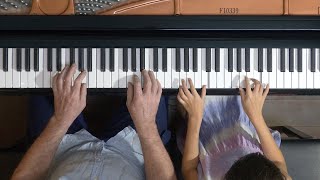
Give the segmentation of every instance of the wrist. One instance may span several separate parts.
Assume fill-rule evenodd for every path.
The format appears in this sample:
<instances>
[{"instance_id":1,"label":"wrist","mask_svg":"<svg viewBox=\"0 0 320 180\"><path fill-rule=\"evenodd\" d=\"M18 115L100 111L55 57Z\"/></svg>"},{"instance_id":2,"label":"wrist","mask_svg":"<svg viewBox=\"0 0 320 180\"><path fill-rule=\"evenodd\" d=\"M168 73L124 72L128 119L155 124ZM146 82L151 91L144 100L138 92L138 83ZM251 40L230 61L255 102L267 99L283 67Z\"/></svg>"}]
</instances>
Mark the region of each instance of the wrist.
<instances>
[{"instance_id":1,"label":"wrist","mask_svg":"<svg viewBox=\"0 0 320 180\"><path fill-rule=\"evenodd\" d=\"M69 119L71 118L65 118L61 116L57 116L55 113L51 118L51 121L54 122L54 123L64 127L65 126L69 128L71 125L73 121L71 120Z\"/></svg>"},{"instance_id":2,"label":"wrist","mask_svg":"<svg viewBox=\"0 0 320 180\"><path fill-rule=\"evenodd\" d=\"M188 121L188 128L191 128L195 130L200 130L201 125L202 121L202 116L189 116Z\"/></svg>"}]
</instances>

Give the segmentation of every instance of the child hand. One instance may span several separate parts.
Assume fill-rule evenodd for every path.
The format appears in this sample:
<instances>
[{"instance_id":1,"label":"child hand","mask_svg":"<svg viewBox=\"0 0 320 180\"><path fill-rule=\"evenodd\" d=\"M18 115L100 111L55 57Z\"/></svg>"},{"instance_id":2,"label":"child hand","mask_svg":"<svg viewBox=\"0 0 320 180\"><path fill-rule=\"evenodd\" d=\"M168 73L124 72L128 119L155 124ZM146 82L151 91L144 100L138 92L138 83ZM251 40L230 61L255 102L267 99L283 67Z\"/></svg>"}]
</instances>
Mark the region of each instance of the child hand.
<instances>
[{"instance_id":1,"label":"child hand","mask_svg":"<svg viewBox=\"0 0 320 180\"><path fill-rule=\"evenodd\" d=\"M264 89L264 88L258 80L255 79L249 79L247 76L245 80L246 82L246 93L241 87L239 88L242 101L242 103L244 110L250 119L251 120L261 119L262 115L262 110L264 103L266 97L269 91L269 83L267 86L265 90ZM254 88L252 91L250 85L250 80L252 80L254 83Z\"/></svg>"},{"instance_id":2,"label":"child hand","mask_svg":"<svg viewBox=\"0 0 320 180\"><path fill-rule=\"evenodd\" d=\"M190 85L190 92L188 89L185 80L182 80L182 86L179 87L179 92L177 96L178 101L180 102L187 112L188 113L189 123L199 126L201 125L204 107L204 101L206 93L206 88L204 85L202 88L201 96L199 96L199 95L195 88L191 79L189 77L188 81Z\"/></svg>"}]
</instances>

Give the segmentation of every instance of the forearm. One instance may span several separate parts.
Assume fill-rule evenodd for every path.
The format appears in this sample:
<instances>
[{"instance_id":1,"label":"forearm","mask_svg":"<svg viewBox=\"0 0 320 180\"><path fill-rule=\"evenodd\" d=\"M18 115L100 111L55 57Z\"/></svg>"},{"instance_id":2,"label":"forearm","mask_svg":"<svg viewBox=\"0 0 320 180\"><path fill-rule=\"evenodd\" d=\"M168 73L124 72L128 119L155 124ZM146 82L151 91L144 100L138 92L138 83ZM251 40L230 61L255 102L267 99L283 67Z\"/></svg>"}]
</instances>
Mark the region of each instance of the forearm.
<instances>
[{"instance_id":1,"label":"forearm","mask_svg":"<svg viewBox=\"0 0 320 180\"><path fill-rule=\"evenodd\" d=\"M148 127L138 128L137 126L137 129L143 153L145 166L146 178L149 179L159 179L163 180L172 179L176 179L176 177L173 165L171 160L166 150L158 133L158 132L157 128L155 123L154 125Z\"/></svg>"},{"instance_id":2,"label":"forearm","mask_svg":"<svg viewBox=\"0 0 320 180\"><path fill-rule=\"evenodd\" d=\"M286 163L282 154L282 153L275 142L270 132L270 131L265 122L263 116L261 116L251 120L256 130L259 137L262 149L265 156L270 160L274 162Z\"/></svg>"},{"instance_id":3,"label":"forearm","mask_svg":"<svg viewBox=\"0 0 320 180\"><path fill-rule=\"evenodd\" d=\"M64 136L68 129L70 125L68 122L58 121L53 115L49 121L49 122L45 129L41 134L35 141L24 156L22 160L16 169L13 175L12 179L31 179L29 180L38 179L44 179L46 175L48 169L56 151L58 146L61 141L62 137Z\"/></svg>"},{"instance_id":4,"label":"forearm","mask_svg":"<svg viewBox=\"0 0 320 180\"><path fill-rule=\"evenodd\" d=\"M195 125L189 124L188 127L185 144L182 162L182 172L185 179L198 179L197 168L199 160L199 137L200 125ZM199 122L194 119L189 119L189 122Z\"/></svg>"}]
</instances>

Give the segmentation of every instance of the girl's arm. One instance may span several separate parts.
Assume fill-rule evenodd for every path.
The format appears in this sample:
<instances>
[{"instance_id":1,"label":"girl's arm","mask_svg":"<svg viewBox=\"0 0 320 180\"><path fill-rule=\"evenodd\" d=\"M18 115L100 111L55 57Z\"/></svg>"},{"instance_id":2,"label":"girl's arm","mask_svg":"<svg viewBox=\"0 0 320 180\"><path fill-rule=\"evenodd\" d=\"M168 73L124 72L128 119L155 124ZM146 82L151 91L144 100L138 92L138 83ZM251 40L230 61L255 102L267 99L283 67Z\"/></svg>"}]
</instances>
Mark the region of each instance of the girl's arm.
<instances>
[{"instance_id":1,"label":"girl's arm","mask_svg":"<svg viewBox=\"0 0 320 180\"><path fill-rule=\"evenodd\" d=\"M269 84L264 91L264 88L258 80L251 79L254 83L255 87L252 91L250 85L250 81L246 76L246 92L240 87L240 93L244 110L248 116L255 128L259 137L262 149L265 156L277 166L286 177L288 179L292 179L288 174L286 163L282 153L276 144L265 122L262 114L262 110L265 99L269 91Z\"/></svg>"},{"instance_id":2,"label":"girl's arm","mask_svg":"<svg viewBox=\"0 0 320 180\"><path fill-rule=\"evenodd\" d=\"M203 113L204 105L204 100L206 93L206 89L204 85L200 97L196 90L191 79L188 79L190 86L190 92L188 89L184 80L182 80L182 86L179 87L179 92L177 98L182 105L188 113L188 125L186 138L183 156L182 163L182 172L184 179L188 180L194 179L198 179L198 175L197 171L199 151L199 133L201 125Z\"/></svg>"}]
</instances>

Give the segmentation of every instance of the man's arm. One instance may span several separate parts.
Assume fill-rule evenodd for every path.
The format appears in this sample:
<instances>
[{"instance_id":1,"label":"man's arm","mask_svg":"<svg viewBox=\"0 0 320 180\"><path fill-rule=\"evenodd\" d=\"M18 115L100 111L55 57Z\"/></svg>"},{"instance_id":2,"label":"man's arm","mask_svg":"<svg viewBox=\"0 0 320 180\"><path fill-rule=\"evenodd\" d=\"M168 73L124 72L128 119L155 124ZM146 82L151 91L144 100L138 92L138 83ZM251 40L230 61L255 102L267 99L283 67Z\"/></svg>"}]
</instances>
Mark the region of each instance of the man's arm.
<instances>
[{"instance_id":1,"label":"man's arm","mask_svg":"<svg viewBox=\"0 0 320 180\"><path fill-rule=\"evenodd\" d=\"M144 70L142 72L144 80L144 84L143 91L141 86L140 79L134 74L133 80L133 84L131 83L128 84L127 100L127 106L134 123L140 140L144 158L146 177L148 179L159 179L163 180L170 179L176 179L173 165L169 156L162 142L158 132L155 120L162 92L161 84L156 80L153 72Z\"/></svg>"},{"instance_id":2,"label":"man's arm","mask_svg":"<svg viewBox=\"0 0 320 180\"><path fill-rule=\"evenodd\" d=\"M188 89L185 81L182 79L182 86L180 86L179 91L177 98L187 112L188 114L188 125L185 143L183 156L182 163L182 173L185 180L191 180L198 179L198 175L197 168L199 161L199 135L202 119L203 117L204 101L206 93L206 89L204 85L202 88L201 97L196 90L191 79L188 79L190 86L190 92Z\"/></svg>"},{"instance_id":3,"label":"man's arm","mask_svg":"<svg viewBox=\"0 0 320 180\"><path fill-rule=\"evenodd\" d=\"M240 87L240 93L242 101L243 107L250 120L254 126L256 130L259 137L261 146L264 154L269 160L275 163L275 164L288 179L292 179L288 174L287 168L285 160L281 151L276 144L271 134L269 129L266 124L263 117L262 112L263 105L269 91L269 85L267 85L266 89L262 86L258 80L252 79L255 85L254 89L252 91L251 89L249 80L246 76L246 92Z\"/></svg>"},{"instance_id":4,"label":"man's arm","mask_svg":"<svg viewBox=\"0 0 320 180\"><path fill-rule=\"evenodd\" d=\"M51 162L61 140L74 120L81 112L84 108L86 103L86 85L81 83L85 76L85 72L80 74L75 81L74 86L71 86L72 77L75 72L76 66L72 64L71 68L67 67L60 73L56 75L53 79L53 84L54 100L55 110L54 114L49 121L45 129L35 141L26 153L22 160L16 169L11 179L26 179L30 180L39 179L45 179Z\"/></svg>"}]
</instances>

